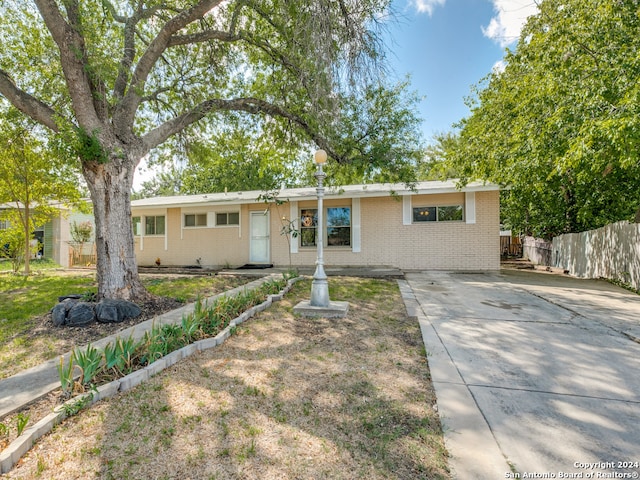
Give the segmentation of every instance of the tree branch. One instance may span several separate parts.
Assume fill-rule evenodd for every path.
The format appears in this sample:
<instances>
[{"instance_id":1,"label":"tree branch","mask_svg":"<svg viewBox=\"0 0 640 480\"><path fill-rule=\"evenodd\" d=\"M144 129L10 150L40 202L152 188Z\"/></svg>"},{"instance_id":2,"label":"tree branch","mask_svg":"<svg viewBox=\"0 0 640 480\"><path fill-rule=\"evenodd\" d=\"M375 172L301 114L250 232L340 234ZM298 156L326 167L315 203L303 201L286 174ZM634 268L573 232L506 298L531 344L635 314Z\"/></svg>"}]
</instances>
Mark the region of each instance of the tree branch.
<instances>
[{"instance_id":1,"label":"tree branch","mask_svg":"<svg viewBox=\"0 0 640 480\"><path fill-rule=\"evenodd\" d=\"M71 26L63 17L55 0L35 0L38 10L60 51L60 60L70 94L75 115L79 124L89 131L100 128L101 122L95 107L92 86L87 70L86 53L84 40L78 29ZM74 1L68 1L67 3L72 17Z\"/></svg>"},{"instance_id":2,"label":"tree branch","mask_svg":"<svg viewBox=\"0 0 640 480\"><path fill-rule=\"evenodd\" d=\"M32 119L56 132L60 130L56 120L56 112L48 105L31 95L17 87L13 81L5 71L0 70L0 93L4 96L17 108Z\"/></svg>"},{"instance_id":3,"label":"tree branch","mask_svg":"<svg viewBox=\"0 0 640 480\"><path fill-rule=\"evenodd\" d=\"M114 114L114 117L119 117L115 123L121 122L128 129L133 128L135 113L140 103L140 92L144 91L145 84L151 71L169 45L173 35L194 21L201 18L207 13L221 3L224 0L200 0L197 4L179 13L168 21L166 23L149 45L138 61L131 79L131 84L120 106Z\"/></svg>"},{"instance_id":4,"label":"tree branch","mask_svg":"<svg viewBox=\"0 0 640 480\"><path fill-rule=\"evenodd\" d=\"M200 120L212 111L231 111L244 112L252 114L263 114L273 117L278 117L286 119L295 124L310 136L312 140L330 156L340 163L347 161L332 148L328 140L317 133L305 119L283 108L260 99L252 98L238 98L236 99L211 99L201 103L189 111L168 121L147 133L142 139L145 150L148 151L162 143L171 136L180 132L190 125Z\"/></svg>"},{"instance_id":5,"label":"tree branch","mask_svg":"<svg viewBox=\"0 0 640 480\"><path fill-rule=\"evenodd\" d=\"M143 7L143 2L139 1L135 14L129 18L118 15L114 6L108 0L104 0L108 4L108 9L115 21L124 24L124 42L122 56L118 70L118 76L114 85L114 96L118 101L124 97L132 66L136 51L135 45L136 29L137 24L142 20L152 17L156 12L162 8L162 5L157 5L145 10Z\"/></svg>"},{"instance_id":6,"label":"tree branch","mask_svg":"<svg viewBox=\"0 0 640 480\"><path fill-rule=\"evenodd\" d=\"M227 42L235 42L241 40L242 37L228 32L215 30L208 30L188 35L173 35L168 43L167 47L171 47L179 45L193 44L213 40L217 40Z\"/></svg>"},{"instance_id":7,"label":"tree branch","mask_svg":"<svg viewBox=\"0 0 640 480\"><path fill-rule=\"evenodd\" d=\"M106 86L100 76L95 74L89 62L85 47L85 41L82 35L83 29L82 22L82 18L79 11L79 4L78 0L64 0L63 2L69 20L69 24L73 31L77 33L77 38L74 43L77 47L83 49L78 51L81 56L90 90L93 94L91 96L96 115L103 123L108 121L109 108L106 96Z\"/></svg>"},{"instance_id":8,"label":"tree branch","mask_svg":"<svg viewBox=\"0 0 640 480\"><path fill-rule=\"evenodd\" d=\"M116 8L110 0L102 0L102 2L103 6L107 9L116 22L124 24L127 20L127 18L120 15L118 15ZM138 11L141 7L140 2L138 6Z\"/></svg>"}]
</instances>

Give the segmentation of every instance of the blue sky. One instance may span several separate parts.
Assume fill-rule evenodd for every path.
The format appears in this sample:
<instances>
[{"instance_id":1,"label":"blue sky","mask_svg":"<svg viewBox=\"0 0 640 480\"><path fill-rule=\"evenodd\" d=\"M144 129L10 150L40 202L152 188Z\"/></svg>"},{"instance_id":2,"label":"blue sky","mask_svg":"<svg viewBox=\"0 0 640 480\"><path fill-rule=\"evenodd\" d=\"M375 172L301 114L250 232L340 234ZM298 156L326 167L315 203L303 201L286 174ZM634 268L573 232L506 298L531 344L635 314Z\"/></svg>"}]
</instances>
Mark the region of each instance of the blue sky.
<instances>
[{"instance_id":1,"label":"blue sky","mask_svg":"<svg viewBox=\"0 0 640 480\"><path fill-rule=\"evenodd\" d=\"M504 57L505 48L514 46L526 17L536 12L535 0L393 0L393 7L399 18L398 22L390 26L389 63L398 80L410 73L412 89L427 98L420 104L420 114L424 120L423 129L427 142L434 134L450 131L452 124L467 116L469 111L464 102L464 98L470 95L472 86L488 74Z\"/></svg>"}]
</instances>

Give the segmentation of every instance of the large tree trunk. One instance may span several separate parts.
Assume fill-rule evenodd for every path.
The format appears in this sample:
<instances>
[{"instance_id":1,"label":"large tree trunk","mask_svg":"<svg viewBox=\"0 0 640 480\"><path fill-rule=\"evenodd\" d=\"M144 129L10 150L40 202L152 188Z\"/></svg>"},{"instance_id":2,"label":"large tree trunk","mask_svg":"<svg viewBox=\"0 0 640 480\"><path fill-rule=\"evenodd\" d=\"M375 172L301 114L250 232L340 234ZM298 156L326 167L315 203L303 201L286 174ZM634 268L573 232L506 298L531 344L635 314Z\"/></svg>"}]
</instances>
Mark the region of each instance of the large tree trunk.
<instances>
[{"instance_id":1,"label":"large tree trunk","mask_svg":"<svg viewBox=\"0 0 640 480\"><path fill-rule=\"evenodd\" d=\"M135 162L112 158L108 163L83 164L83 169L92 198L96 228L98 297L123 299L131 301L141 301L151 297L142 284L138 275L133 233L131 222L131 201L130 196L135 166Z\"/></svg>"}]
</instances>

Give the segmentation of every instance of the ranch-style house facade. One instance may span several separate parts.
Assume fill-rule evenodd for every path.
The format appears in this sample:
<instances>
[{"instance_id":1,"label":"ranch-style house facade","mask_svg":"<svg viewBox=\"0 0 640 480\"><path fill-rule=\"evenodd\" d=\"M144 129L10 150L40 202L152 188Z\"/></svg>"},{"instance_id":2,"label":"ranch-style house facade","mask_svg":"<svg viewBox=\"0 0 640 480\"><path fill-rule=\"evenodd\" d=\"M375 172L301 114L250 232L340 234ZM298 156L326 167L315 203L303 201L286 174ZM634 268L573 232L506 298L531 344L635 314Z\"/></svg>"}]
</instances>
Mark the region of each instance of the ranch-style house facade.
<instances>
[{"instance_id":1,"label":"ranch-style house facade","mask_svg":"<svg viewBox=\"0 0 640 480\"><path fill-rule=\"evenodd\" d=\"M455 181L418 182L412 189L400 184L349 185L336 188L326 187L324 201L324 260L326 266L388 266L406 270L436 269L443 270L498 270L500 261L499 218L499 189L498 185L475 182L457 190ZM317 198L316 187L281 189L277 194L278 202L264 203L264 192L252 191L149 198L132 201L132 220L138 264L142 266L161 265L168 266L237 267L249 264L281 267L314 266L317 249Z\"/></svg>"}]
</instances>

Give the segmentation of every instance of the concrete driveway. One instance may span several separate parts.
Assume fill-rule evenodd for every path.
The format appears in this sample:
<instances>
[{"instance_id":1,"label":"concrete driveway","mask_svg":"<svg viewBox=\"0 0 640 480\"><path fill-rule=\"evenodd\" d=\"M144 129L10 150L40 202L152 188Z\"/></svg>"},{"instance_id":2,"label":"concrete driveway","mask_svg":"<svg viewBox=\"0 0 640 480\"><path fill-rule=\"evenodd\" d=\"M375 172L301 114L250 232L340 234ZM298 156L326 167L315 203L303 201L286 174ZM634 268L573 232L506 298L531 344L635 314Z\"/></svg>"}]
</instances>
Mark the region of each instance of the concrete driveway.
<instances>
[{"instance_id":1,"label":"concrete driveway","mask_svg":"<svg viewBox=\"0 0 640 480\"><path fill-rule=\"evenodd\" d=\"M458 479L542 478L638 478L640 469L640 297L602 281L582 280L560 275L526 271L503 271L499 273L477 274L431 272L407 273L400 285L408 308L420 321L454 475Z\"/></svg>"}]
</instances>

